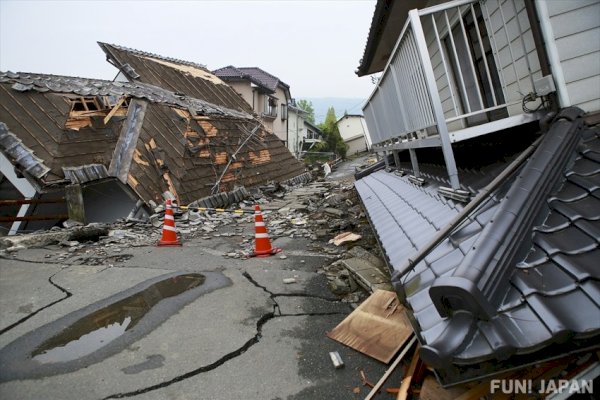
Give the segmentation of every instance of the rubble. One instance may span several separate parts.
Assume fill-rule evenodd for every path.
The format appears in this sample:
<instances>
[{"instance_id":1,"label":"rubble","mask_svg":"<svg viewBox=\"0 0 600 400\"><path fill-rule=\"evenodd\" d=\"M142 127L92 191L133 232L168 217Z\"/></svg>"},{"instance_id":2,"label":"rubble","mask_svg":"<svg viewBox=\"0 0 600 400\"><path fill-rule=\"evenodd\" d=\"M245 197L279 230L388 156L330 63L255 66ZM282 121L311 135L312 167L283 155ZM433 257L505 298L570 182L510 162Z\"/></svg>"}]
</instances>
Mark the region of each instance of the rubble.
<instances>
[{"instance_id":1,"label":"rubble","mask_svg":"<svg viewBox=\"0 0 600 400\"><path fill-rule=\"evenodd\" d=\"M48 232L36 233L14 236L8 236L0 238L0 249L10 252L25 248L30 248L43 247L50 244L65 243L69 246L74 246L83 241L97 241L100 236L104 236L108 234L108 226L99 224L90 224L86 226L77 226L66 229L60 229Z\"/></svg>"},{"instance_id":2,"label":"rubble","mask_svg":"<svg viewBox=\"0 0 600 400\"><path fill-rule=\"evenodd\" d=\"M356 241L361 239L362 237L361 235L355 234L351 232L345 232L338 235L329 241L329 243L338 246L344 243Z\"/></svg>"},{"instance_id":3,"label":"rubble","mask_svg":"<svg viewBox=\"0 0 600 400\"><path fill-rule=\"evenodd\" d=\"M367 297L369 291L382 287L377 285L390 279L384 273L385 269L383 261L376 255L363 248L376 248L376 242L360 206L353 185L345 182L326 181L322 179L306 183L311 174L307 173L295 180L281 184L262 185L250 190L240 186L225 195L222 193L198 199L187 206L173 207L177 232L183 241L196 238L208 241L215 237L235 237L240 249L222 254L226 258L244 259L252 256L255 232L246 226L254 223L254 204L260 204L271 240L282 238L308 238L312 241L308 250L330 255L336 261L317 272L326 275L329 287L342 301L355 304ZM126 248L155 244L160 238L164 219L165 208L163 204L150 204L154 213L145 221L120 220L110 225L105 225L91 242L80 234L89 228L77 226L39 234L14 236L0 239L0 247L12 251L27 247L42 247L46 245L61 243L69 247L58 257L63 261L68 260L76 264L101 265L104 259L110 265L127 260ZM353 259L363 260L363 265L376 270L357 268ZM215 212L216 208L241 211L239 212ZM276 257L283 262L288 258L284 253ZM173 198L172 194L166 191L162 197ZM296 280L290 277L288 284Z\"/></svg>"}]
</instances>

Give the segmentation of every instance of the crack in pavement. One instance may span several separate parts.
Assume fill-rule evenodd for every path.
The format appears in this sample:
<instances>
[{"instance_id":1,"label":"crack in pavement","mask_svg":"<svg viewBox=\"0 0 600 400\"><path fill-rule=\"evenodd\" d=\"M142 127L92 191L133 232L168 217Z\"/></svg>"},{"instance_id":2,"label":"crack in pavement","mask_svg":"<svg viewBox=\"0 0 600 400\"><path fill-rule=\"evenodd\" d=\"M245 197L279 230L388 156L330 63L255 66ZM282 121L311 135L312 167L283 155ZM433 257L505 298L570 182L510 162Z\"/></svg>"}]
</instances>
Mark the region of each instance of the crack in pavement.
<instances>
[{"instance_id":1,"label":"crack in pavement","mask_svg":"<svg viewBox=\"0 0 600 400\"><path fill-rule=\"evenodd\" d=\"M288 294L275 294L271 292L265 287L259 284L252 278L250 274L245 271L242 274L250 283L266 292L274 303L272 311L265 314L260 317L256 324L256 334L243 345L239 348L225 355L209 365L203 366L163 382L133 391L115 394L103 398L102 400L117 399L131 397L167 387L173 384L177 383L205 372L211 371L219 367L228 361L237 357L246 352L249 348L258 343L262 337L262 327L269 321L275 318L286 317L313 316L346 315L345 313L336 312L316 313L282 314L279 308L279 305L274 298L280 296L288 296ZM324 297L305 294L299 294L297 295L291 294L291 296L304 297L312 297L334 302L332 300Z\"/></svg>"},{"instance_id":2,"label":"crack in pavement","mask_svg":"<svg viewBox=\"0 0 600 400\"><path fill-rule=\"evenodd\" d=\"M286 293L274 293L269 290L264 286L261 285L255 280L246 272L243 272L242 275L255 286L261 289L270 295L270 298L277 304L275 297L297 297L314 298L323 300L334 303L341 303L341 301L336 298L305 293L298 292Z\"/></svg>"},{"instance_id":3,"label":"crack in pavement","mask_svg":"<svg viewBox=\"0 0 600 400\"><path fill-rule=\"evenodd\" d=\"M110 395L102 399L103 400L123 398L135 396L166 387L202 373L213 370L222 365L226 362L241 355L242 354L255 344L258 343L262 335L262 327L266 322L275 317L274 311L269 313L265 314L257 321L257 334L246 342L245 344L238 349L225 355L213 363L203 366L167 381L144 388L129 392Z\"/></svg>"},{"instance_id":4,"label":"crack in pavement","mask_svg":"<svg viewBox=\"0 0 600 400\"><path fill-rule=\"evenodd\" d=\"M48 278L48 282L65 294L65 296L48 304L45 306L34 311L12 324L0 330L0 335L1 335L21 324L36 315L40 312L72 296L72 293L67 290L54 282L53 282L52 278L59 273L63 271L62 270L55 273Z\"/></svg>"},{"instance_id":5,"label":"crack in pavement","mask_svg":"<svg viewBox=\"0 0 600 400\"><path fill-rule=\"evenodd\" d=\"M5 327L0 330L0 336L25 322L39 313L56 304L65 300L73 295L71 292L57 284L52 280L58 273L62 272L66 269L61 267L61 270L56 272L48 278L49 283L65 294L65 296L50 303L30 313L12 324ZM75 265L51 263L38 261L31 261L12 258L0 257L0 259L5 259L26 262L42 264L59 267L63 266L67 268L80 266L79 265ZM122 266L109 266L95 272L98 274L111 268L134 268L157 269L161 269L159 268L138 267Z\"/></svg>"}]
</instances>

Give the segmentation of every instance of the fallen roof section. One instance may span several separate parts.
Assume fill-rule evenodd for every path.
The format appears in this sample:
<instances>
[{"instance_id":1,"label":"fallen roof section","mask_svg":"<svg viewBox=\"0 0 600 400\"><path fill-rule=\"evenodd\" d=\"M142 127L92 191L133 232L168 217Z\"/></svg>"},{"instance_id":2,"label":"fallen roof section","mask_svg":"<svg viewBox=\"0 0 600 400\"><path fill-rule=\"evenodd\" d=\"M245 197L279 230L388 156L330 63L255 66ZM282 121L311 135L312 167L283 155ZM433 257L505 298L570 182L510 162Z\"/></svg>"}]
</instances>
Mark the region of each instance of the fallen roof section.
<instances>
[{"instance_id":1,"label":"fallen roof section","mask_svg":"<svg viewBox=\"0 0 600 400\"><path fill-rule=\"evenodd\" d=\"M598 346L600 331L600 272L596 266L600 255L600 128L584 126L580 109L566 109L557 117L533 154L517 173L507 177L476 209L465 214L463 221L407 271L403 270L408 260L427 245L430 239L455 217L461 207L444 198L391 173L379 171L359 180L356 187L394 273L393 284L412 312L412 321L422 346L421 358L433 367L444 384L452 384L566 354Z\"/></svg>"},{"instance_id":2,"label":"fallen roof section","mask_svg":"<svg viewBox=\"0 0 600 400\"><path fill-rule=\"evenodd\" d=\"M162 56L151 53L102 42L97 42L105 53L108 61L121 71L130 82L134 81L141 82L161 87L178 94L182 94L197 99L209 100L214 104L223 107L252 114L252 108L237 92L215 75L206 69L203 65L195 63Z\"/></svg>"},{"instance_id":3,"label":"fallen roof section","mask_svg":"<svg viewBox=\"0 0 600 400\"><path fill-rule=\"evenodd\" d=\"M117 179L128 186L146 203L162 203L162 193L170 191L182 205L213 194L232 190L237 186L251 187L274 181L280 182L292 179L304 173L304 165L297 161L277 137L267 132L259 121L245 111L227 108L206 100L184 96L156 86L139 82L115 82L52 75L0 72L0 121L4 123L0 149L42 193L71 184L86 183L108 178Z\"/></svg>"}]
</instances>

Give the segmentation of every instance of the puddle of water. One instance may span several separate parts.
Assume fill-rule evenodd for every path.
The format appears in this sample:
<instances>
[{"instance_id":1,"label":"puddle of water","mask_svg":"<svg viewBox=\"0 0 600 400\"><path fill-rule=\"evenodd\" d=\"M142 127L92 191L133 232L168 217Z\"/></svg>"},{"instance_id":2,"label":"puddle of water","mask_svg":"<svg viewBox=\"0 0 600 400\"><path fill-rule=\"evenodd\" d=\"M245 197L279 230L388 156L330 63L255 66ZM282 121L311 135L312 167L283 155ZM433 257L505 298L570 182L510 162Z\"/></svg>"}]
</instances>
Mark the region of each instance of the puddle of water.
<instances>
[{"instance_id":1,"label":"puddle of water","mask_svg":"<svg viewBox=\"0 0 600 400\"><path fill-rule=\"evenodd\" d=\"M38 378L76 371L92 365L120 352L148 334L186 306L201 296L232 284L231 280L220 272L207 271L200 273L171 273L144 281L131 288L73 312L27 333L0 349L0 383L13 380ZM142 368L155 368L154 361Z\"/></svg>"},{"instance_id":2,"label":"puddle of water","mask_svg":"<svg viewBox=\"0 0 600 400\"><path fill-rule=\"evenodd\" d=\"M165 279L150 286L144 290L81 318L57 335L47 340L32 352L33 360L42 363L55 363L75 360L92 353L113 341L135 326L148 311L161 300L178 295L204 283L205 277L200 274L186 274Z\"/></svg>"}]
</instances>

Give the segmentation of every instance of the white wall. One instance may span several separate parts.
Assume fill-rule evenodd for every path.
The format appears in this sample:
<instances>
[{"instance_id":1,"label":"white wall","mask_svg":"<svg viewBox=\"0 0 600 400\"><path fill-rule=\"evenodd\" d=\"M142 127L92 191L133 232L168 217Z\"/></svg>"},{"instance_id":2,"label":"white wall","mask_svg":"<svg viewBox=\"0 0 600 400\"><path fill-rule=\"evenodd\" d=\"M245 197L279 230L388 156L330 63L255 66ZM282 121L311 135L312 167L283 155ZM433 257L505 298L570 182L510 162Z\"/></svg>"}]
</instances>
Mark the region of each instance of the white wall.
<instances>
[{"instance_id":1,"label":"white wall","mask_svg":"<svg viewBox=\"0 0 600 400\"><path fill-rule=\"evenodd\" d=\"M550 19L554 42L558 53L567 90L567 94L570 105L577 106L588 112L600 111L600 0L552 0L545 2Z\"/></svg>"},{"instance_id":2,"label":"white wall","mask_svg":"<svg viewBox=\"0 0 600 400\"><path fill-rule=\"evenodd\" d=\"M306 131L304 128L304 119L303 114L298 112L293 108L288 108L288 121L287 125L288 133L288 148L294 156L298 157L302 141L306 136Z\"/></svg>"},{"instance_id":3,"label":"white wall","mask_svg":"<svg viewBox=\"0 0 600 400\"><path fill-rule=\"evenodd\" d=\"M338 129L343 140L349 147L347 153L349 156L358 152L363 152L367 150L367 142L365 136L366 133L365 128L366 125L365 120L362 116L355 116L351 115L342 117L337 123Z\"/></svg>"},{"instance_id":4,"label":"white wall","mask_svg":"<svg viewBox=\"0 0 600 400\"><path fill-rule=\"evenodd\" d=\"M287 105L288 100L285 92L282 88L278 87L276 91L272 96L277 98L277 117L267 117L263 116L265 109L265 102L268 97L268 95L262 93L256 88L251 86L250 82L246 80L242 81L233 81L227 82L231 87L242 96L242 97L253 109L256 114L258 114L267 130L275 134L280 139L283 141L287 141L287 120L282 119L281 107L282 103Z\"/></svg>"}]
</instances>

